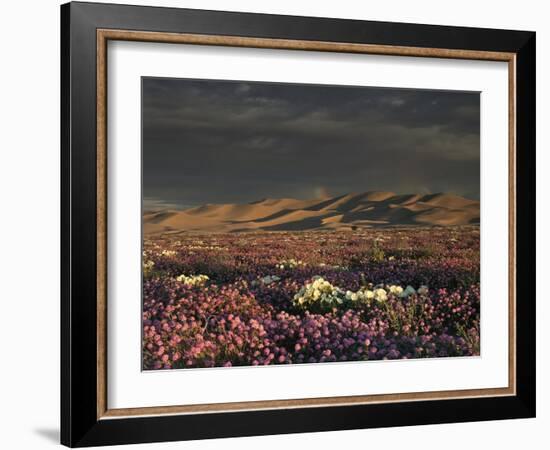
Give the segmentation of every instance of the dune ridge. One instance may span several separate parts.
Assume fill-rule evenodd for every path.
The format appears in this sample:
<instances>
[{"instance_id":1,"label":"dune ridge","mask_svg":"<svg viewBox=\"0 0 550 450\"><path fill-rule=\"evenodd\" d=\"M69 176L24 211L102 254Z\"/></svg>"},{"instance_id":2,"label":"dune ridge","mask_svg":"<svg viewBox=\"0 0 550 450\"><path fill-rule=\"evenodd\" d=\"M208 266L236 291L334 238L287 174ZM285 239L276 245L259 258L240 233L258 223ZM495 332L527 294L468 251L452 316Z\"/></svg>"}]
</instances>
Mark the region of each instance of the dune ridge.
<instances>
[{"instance_id":1,"label":"dune ridge","mask_svg":"<svg viewBox=\"0 0 550 450\"><path fill-rule=\"evenodd\" d=\"M392 192L371 191L360 193L353 193L328 198L304 200L290 198L272 199L264 199L245 204L207 204L184 210L166 210L143 213L143 230L145 235L168 233L192 232L215 233L263 231L351 230L363 227L433 225L444 226L474 224L479 224L480 206L478 201L447 193L441 193L425 195L417 194L396 194Z\"/></svg>"}]
</instances>

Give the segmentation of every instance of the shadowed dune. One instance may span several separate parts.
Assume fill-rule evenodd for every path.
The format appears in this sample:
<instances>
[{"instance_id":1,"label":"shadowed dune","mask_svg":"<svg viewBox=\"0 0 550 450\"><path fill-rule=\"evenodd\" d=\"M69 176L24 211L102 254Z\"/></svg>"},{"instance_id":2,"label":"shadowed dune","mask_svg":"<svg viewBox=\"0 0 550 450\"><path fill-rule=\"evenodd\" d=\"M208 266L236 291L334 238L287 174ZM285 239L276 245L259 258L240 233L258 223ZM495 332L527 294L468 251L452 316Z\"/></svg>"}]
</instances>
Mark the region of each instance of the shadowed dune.
<instances>
[{"instance_id":1,"label":"shadowed dune","mask_svg":"<svg viewBox=\"0 0 550 450\"><path fill-rule=\"evenodd\" d=\"M413 194L397 195L391 192L372 191L361 193L354 193L330 198L303 200L289 198L275 199L265 199L246 204L208 204L181 211L169 210L145 213L143 217L144 233L149 234L191 232L225 232L268 231L296 231L330 229L355 229L359 227L373 227L403 225L436 225L441 226L475 224L479 222L479 202L452 194L441 193L426 195Z\"/></svg>"}]
</instances>

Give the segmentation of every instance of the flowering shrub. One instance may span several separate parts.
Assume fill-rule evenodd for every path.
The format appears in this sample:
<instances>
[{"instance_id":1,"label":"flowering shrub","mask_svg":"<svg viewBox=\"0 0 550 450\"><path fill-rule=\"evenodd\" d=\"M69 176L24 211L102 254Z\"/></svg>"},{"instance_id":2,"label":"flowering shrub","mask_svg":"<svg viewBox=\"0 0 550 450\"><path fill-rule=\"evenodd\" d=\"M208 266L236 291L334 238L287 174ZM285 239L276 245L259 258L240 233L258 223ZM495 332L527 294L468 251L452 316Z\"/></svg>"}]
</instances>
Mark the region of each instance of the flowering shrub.
<instances>
[{"instance_id":1,"label":"flowering shrub","mask_svg":"<svg viewBox=\"0 0 550 450\"><path fill-rule=\"evenodd\" d=\"M378 302L385 302L388 297L388 291L387 291L381 287L376 287L372 290L365 288L360 288L357 292L347 291L346 293L346 297L353 301L359 300L360 301L369 304L372 299Z\"/></svg>"},{"instance_id":2,"label":"flowering shrub","mask_svg":"<svg viewBox=\"0 0 550 450\"><path fill-rule=\"evenodd\" d=\"M366 229L349 232L284 232L172 237L168 236L150 237L144 241L143 322L143 366L145 370L158 369L279 364L464 356L479 355L479 227ZM372 258L373 246L389 255L380 260Z\"/></svg>"},{"instance_id":3,"label":"flowering shrub","mask_svg":"<svg viewBox=\"0 0 550 450\"><path fill-rule=\"evenodd\" d=\"M187 285L192 286L203 286L209 279L210 278L206 275L195 275L187 276L183 274L176 277L176 280Z\"/></svg>"},{"instance_id":4,"label":"flowering shrub","mask_svg":"<svg viewBox=\"0 0 550 450\"><path fill-rule=\"evenodd\" d=\"M344 300L344 292L339 288L332 285L331 283L319 276L315 276L312 283L308 283L294 296L293 301L294 304L304 309L328 309L342 304Z\"/></svg>"},{"instance_id":5,"label":"flowering shrub","mask_svg":"<svg viewBox=\"0 0 550 450\"><path fill-rule=\"evenodd\" d=\"M152 271L154 269L155 265L154 261L150 260L148 260L143 262L142 267L143 275L145 276L149 275Z\"/></svg>"},{"instance_id":6,"label":"flowering shrub","mask_svg":"<svg viewBox=\"0 0 550 450\"><path fill-rule=\"evenodd\" d=\"M385 286L379 285L371 289L372 284L361 288L355 292L348 290L344 292L341 288L334 286L322 277L318 276L314 276L312 282L306 283L294 297L293 300L293 305L303 309L312 310L325 310L340 306L346 301L350 302L346 307L361 307L370 306L370 301L384 302L388 299L388 295L400 298L406 298L417 293L417 291L410 285L404 289L400 286L394 285ZM418 295L423 295L428 292L426 286L421 286L418 290Z\"/></svg>"}]
</instances>

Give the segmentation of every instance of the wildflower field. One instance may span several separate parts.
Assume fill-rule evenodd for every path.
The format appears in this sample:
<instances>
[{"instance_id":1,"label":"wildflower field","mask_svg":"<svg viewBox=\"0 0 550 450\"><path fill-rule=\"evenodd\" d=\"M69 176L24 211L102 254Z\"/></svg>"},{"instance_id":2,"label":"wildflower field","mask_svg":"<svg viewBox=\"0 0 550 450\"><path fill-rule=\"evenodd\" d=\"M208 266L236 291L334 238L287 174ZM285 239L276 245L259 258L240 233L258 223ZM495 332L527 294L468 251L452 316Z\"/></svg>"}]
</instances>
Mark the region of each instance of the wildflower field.
<instances>
[{"instance_id":1,"label":"wildflower field","mask_svg":"<svg viewBox=\"0 0 550 450\"><path fill-rule=\"evenodd\" d=\"M376 228L342 231L263 232L219 234L168 234L144 238L143 261L143 366L144 370L161 369L308 363L467 356L480 355L479 226L433 227Z\"/></svg>"}]
</instances>

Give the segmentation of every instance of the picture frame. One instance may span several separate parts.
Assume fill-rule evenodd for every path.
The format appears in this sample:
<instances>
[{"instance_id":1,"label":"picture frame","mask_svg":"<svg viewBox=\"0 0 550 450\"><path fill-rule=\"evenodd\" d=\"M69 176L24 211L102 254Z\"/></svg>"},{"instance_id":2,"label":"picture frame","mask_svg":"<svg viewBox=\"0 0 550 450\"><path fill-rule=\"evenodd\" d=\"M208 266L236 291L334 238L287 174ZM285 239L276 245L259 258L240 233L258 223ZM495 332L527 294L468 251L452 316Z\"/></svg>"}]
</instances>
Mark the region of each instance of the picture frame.
<instances>
[{"instance_id":1,"label":"picture frame","mask_svg":"<svg viewBox=\"0 0 550 450\"><path fill-rule=\"evenodd\" d=\"M535 417L536 408L535 343L535 32L227 12L72 2L61 6L61 400L61 444L73 447L322 431ZM496 388L354 396L210 403L199 405L150 406L143 408L109 408L108 401L107 230L107 138L108 134L107 101L107 44L112 41L122 41L283 50L319 52L505 62L508 67L508 224L509 285L508 290L508 387Z\"/></svg>"}]
</instances>

